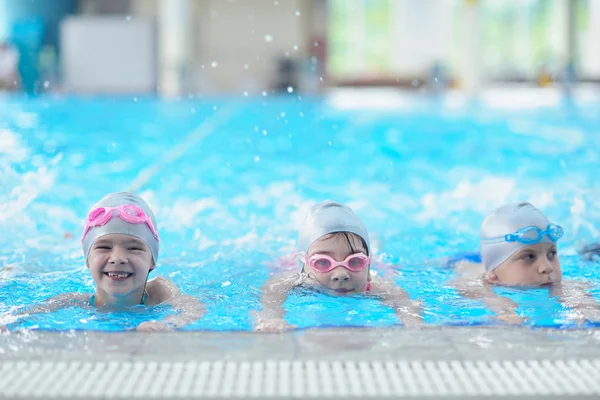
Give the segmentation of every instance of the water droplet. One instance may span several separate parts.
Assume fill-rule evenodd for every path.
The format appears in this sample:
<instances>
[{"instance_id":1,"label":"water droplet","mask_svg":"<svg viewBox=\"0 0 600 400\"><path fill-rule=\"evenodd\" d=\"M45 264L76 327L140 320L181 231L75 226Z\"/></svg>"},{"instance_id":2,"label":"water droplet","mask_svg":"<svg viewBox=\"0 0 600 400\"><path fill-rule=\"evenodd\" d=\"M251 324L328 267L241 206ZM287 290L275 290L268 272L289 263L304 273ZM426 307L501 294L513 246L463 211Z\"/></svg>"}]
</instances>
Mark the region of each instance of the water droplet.
<instances>
[{"instance_id":1,"label":"water droplet","mask_svg":"<svg viewBox=\"0 0 600 400\"><path fill-rule=\"evenodd\" d=\"M265 137L267 135L267 131L265 130L262 131L262 132Z\"/></svg>"},{"instance_id":2,"label":"water droplet","mask_svg":"<svg viewBox=\"0 0 600 400\"><path fill-rule=\"evenodd\" d=\"M48 81L44 81L43 85L44 89L48 89L50 85L50 82Z\"/></svg>"},{"instance_id":3,"label":"water droplet","mask_svg":"<svg viewBox=\"0 0 600 400\"><path fill-rule=\"evenodd\" d=\"M195 108L191 108L191 112L192 114L196 114L196 109Z\"/></svg>"},{"instance_id":4,"label":"water droplet","mask_svg":"<svg viewBox=\"0 0 600 400\"><path fill-rule=\"evenodd\" d=\"M304 116L303 112L300 112L299 114L302 118Z\"/></svg>"},{"instance_id":5,"label":"water droplet","mask_svg":"<svg viewBox=\"0 0 600 400\"><path fill-rule=\"evenodd\" d=\"M226 281L221 283L223 284L220 286L225 287L232 285L231 284L231 282L230 281Z\"/></svg>"},{"instance_id":6,"label":"water droplet","mask_svg":"<svg viewBox=\"0 0 600 400\"><path fill-rule=\"evenodd\" d=\"M258 156L254 156L254 160L255 162L259 162L260 161L260 157Z\"/></svg>"},{"instance_id":7,"label":"water droplet","mask_svg":"<svg viewBox=\"0 0 600 400\"><path fill-rule=\"evenodd\" d=\"M323 78L321 76L320 79L321 83L323 80Z\"/></svg>"},{"instance_id":8,"label":"water droplet","mask_svg":"<svg viewBox=\"0 0 600 400\"><path fill-rule=\"evenodd\" d=\"M282 118L285 117L286 113L285 112L281 112L280 115Z\"/></svg>"},{"instance_id":9,"label":"water droplet","mask_svg":"<svg viewBox=\"0 0 600 400\"><path fill-rule=\"evenodd\" d=\"M136 98L135 96L133 99L134 102L137 102L138 100L137 96Z\"/></svg>"},{"instance_id":10,"label":"water droplet","mask_svg":"<svg viewBox=\"0 0 600 400\"><path fill-rule=\"evenodd\" d=\"M211 67L216 68L218 66L218 62L217 61L214 61L211 63Z\"/></svg>"},{"instance_id":11,"label":"water droplet","mask_svg":"<svg viewBox=\"0 0 600 400\"><path fill-rule=\"evenodd\" d=\"M294 91L293 87L289 86L287 89L287 91L288 93L292 93Z\"/></svg>"},{"instance_id":12,"label":"water droplet","mask_svg":"<svg viewBox=\"0 0 600 400\"><path fill-rule=\"evenodd\" d=\"M330 141L328 141L328 145L330 145L331 147L332 143L331 141Z\"/></svg>"},{"instance_id":13,"label":"water droplet","mask_svg":"<svg viewBox=\"0 0 600 400\"><path fill-rule=\"evenodd\" d=\"M296 16L300 16L301 15L300 11L296 11L295 14Z\"/></svg>"},{"instance_id":14,"label":"water droplet","mask_svg":"<svg viewBox=\"0 0 600 400\"><path fill-rule=\"evenodd\" d=\"M275 5L273 6L278 6L279 5L279 1L275 0L273 4Z\"/></svg>"},{"instance_id":15,"label":"water droplet","mask_svg":"<svg viewBox=\"0 0 600 400\"><path fill-rule=\"evenodd\" d=\"M126 20L129 21L133 18L129 15L127 17L126 15Z\"/></svg>"},{"instance_id":16,"label":"water droplet","mask_svg":"<svg viewBox=\"0 0 600 400\"><path fill-rule=\"evenodd\" d=\"M249 65L248 64L244 64L244 68L246 71L249 67Z\"/></svg>"},{"instance_id":17,"label":"water droplet","mask_svg":"<svg viewBox=\"0 0 600 400\"><path fill-rule=\"evenodd\" d=\"M262 91L262 96L266 97L267 96L267 92L266 91Z\"/></svg>"},{"instance_id":18,"label":"water droplet","mask_svg":"<svg viewBox=\"0 0 600 400\"><path fill-rule=\"evenodd\" d=\"M272 42L273 40L273 36L269 34L268 34L264 36L264 41L267 42Z\"/></svg>"},{"instance_id":19,"label":"water droplet","mask_svg":"<svg viewBox=\"0 0 600 400\"><path fill-rule=\"evenodd\" d=\"M217 105L213 106L213 110L217 110L217 106L215 106Z\"/></svg>"},{"instance_id":20,"label":"water droplet","mask_svg":"<svg viewBox=\"0 0 600 400\"><path fill-rule=\"evenodd\" d=\"M299 48L297 45L294 45L293 48L296 52Z\"/></svg>"},{"instance_id":21,"label":"water droplet","mask_svg":"<svg viewBox=\"0 0 600 400\"><path fill-rule=\"evenodd\" d=\"M248 97L248 92L246 91L243 93L245 97Z\"/></svg>"},{"instance_id":22,"label":"water droplet","mask_svg":"<svg viewBox=\"0 0 600 400\"><path fill-rule=\"evenodd\" d=\"M318 47L319 45L320 44L316 41L313 43L314 47Z\"/></svg>"}]
</instances>

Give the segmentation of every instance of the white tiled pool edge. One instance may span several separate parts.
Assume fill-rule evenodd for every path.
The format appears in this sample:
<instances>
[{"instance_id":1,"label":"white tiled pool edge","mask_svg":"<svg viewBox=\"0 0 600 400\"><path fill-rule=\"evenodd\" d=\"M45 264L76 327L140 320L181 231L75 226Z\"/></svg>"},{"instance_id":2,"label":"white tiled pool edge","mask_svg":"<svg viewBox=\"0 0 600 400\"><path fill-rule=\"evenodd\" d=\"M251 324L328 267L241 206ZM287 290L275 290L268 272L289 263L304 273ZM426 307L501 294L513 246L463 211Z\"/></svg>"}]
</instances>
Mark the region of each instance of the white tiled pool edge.
<instances>
[{"instance_id":1,"label":"white tiled pool edge","mask_svg":"<svg viewBox=\"0 0 600 400\"><path fill-rule=\"evenodd\" d=\"M25 331L0 334L0 399L49 398L63 399L114 398L311 398L420 398L427 397L462 398L551 397L566 398L600 398L600 329L559 330L500 327L447 327L438 329L320 329L274 334L257 334L249 332L181 332L146 334L131 332L51 332Z\"/></svg>"},{"instance_id":2,"label":"white tiled pool edge","mask_svg":"<svg viewBox=\"0 0 600 400\"><path fill-rule=\"evenodd\" d=\"M324 361L184 362L50 362L0 362L0 398L113 399L136 398L300 398L406 398L441 397L459 398L468 397L486 398L524 396L531 398L554 396L574 398L600 395L600 359L585 360L545 361L435 361L417 362L395 361Z\"/></svg>"}]
</instances>

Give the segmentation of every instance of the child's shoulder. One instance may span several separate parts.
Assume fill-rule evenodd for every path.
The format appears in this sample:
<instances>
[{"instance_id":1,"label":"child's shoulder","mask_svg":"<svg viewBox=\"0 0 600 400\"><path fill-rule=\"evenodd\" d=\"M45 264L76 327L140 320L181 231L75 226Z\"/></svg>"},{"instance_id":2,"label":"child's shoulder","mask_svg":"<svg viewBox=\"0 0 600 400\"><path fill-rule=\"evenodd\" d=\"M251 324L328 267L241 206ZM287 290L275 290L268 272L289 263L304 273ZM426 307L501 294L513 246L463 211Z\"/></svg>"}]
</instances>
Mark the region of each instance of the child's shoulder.
<instances>
[{"instance_id":1,"label":"child's shoulder","mask_svg":"<svg viewBox=\"0 0 600 400\"><path fill-rule=\"evenodd\" d=\"M264 285L264 287L270 290L288 290L296 286L298 286L305 280L306 276L305 274L297 272L288 273L271 277Z\"/></svg>"},{"instance_id":2,"label":"child's shoulder","mask_svg":"<svg viewBox=\"0 0 600 400\"><path fill-rule=\"evenodd\" d=\"M56 296L55 296L51 299L52 301L63 302L79 302L83 301L85 302L89 302L92 297L92 293L63 293Z\"/></svg>"},{"instance_id":3,"label":"child's shoulder","mask_svg":"<svg viewBox=\"0 0 600 400\"><path fill-rule=\"evenodd\" d=\"M158 276L149 280L148 279L147 285L148 289L151 286L167 286L171 285L175 287L176 287L175 283L173 282L169 279L163 276Z\"/></svg>"},{"instance_id":4,"label":"child's shoulder","mask_svg":"<svg viewBox=\"0 0 600 400\"><path fill-rule=\"evenodd\" d=\"M463 260L455 263L454 266L455 271L459 276L480 277L483 275L484 268L481 263L475 262L468 260Z\"/></svg>"},{"instance_id":5,"label":"child's shoulder","mask_svg":"<svg viewBox=\"0 0 600 400\"><path fill-rule=\"evenodd\" d=\"M63 293L55 296L48 300L48 303L54 303L63 305L67 306L71 304L75 304L84 303L88 304L92 297L92 293L82 293L70 292L68 293Z\"/></svg>"},{"instance_id":6,"label":"child's shoulder","mask_svg":"<svg viewBox=\"0 0 600 400\"><path fill-rule=\"evenodd\" d=\"M148 296L147 303L149 305L156 305L162 303L175 297L179 295L180 291L177 285L169 279L161 276L159 276L148 281L146 287L146 291Z\"/></svg>"},{"instance_id":7,"label":"child's shoulder","mask_svg":"<svg viewBox=\"0 0 600 400\"><path fill-rule=\"evenodd\" d=\"M584 247L579 251L582 258L588 261L600 261L600 243L593 243L589 244Z\"/></svg>"},{"instance_id":8,"label":"child's shoulder","mask_svg":"<svg viewBox=\"0 0 600 400\"><path fill-rule=\"evenodd\" d=\"M371 277L368 293L374 295L389 294L396 295L399 293L404 291L394 280L388 277L381 277L377 275L372 274Z\"/></svg>"}]
</instances>

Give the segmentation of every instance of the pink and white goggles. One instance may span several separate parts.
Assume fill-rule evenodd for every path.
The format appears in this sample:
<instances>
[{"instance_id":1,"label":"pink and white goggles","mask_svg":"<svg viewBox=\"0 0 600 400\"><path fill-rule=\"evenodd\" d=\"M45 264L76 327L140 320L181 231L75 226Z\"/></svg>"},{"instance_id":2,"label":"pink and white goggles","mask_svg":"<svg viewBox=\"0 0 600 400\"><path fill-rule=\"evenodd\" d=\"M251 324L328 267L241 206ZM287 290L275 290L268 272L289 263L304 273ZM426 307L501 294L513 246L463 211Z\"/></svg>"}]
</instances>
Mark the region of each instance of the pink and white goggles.
<instances>
[{"instance_id":1,"label":"pink and white goggles","mask_svg":"<svg viewBox=\"0 0 600 400\"><path fill-rule=\"evenodd\" d=\"M371 259L370 257L361 252L361 253L350 254L343 262L339 262L327 255L323 254L315 254L309 258L306 253L301 253L305 263L311 265L316 271L325 273L330 271L337 267L341 266L352 272L357 272L361 271L370 263Z\"/></svg>"},{"instance_id":2,"label":"pink and white goggles","mask_svg":"<svg viewBox=\"0 0 600 400\"><path fill-rule=\"evenodd\" d=\"M159 240L158 233L152 222L151 218L147 216L141 208L132 204L126 204L115 207L99 207L92 210L88 216L88 219L81 240L83 241L87 233L91 228L105 225L115 216L112 211L117 211L116 217L117 216L124 221L131 224L146 224L152 232L157 241Z\"/></svg>"}]
</instances>

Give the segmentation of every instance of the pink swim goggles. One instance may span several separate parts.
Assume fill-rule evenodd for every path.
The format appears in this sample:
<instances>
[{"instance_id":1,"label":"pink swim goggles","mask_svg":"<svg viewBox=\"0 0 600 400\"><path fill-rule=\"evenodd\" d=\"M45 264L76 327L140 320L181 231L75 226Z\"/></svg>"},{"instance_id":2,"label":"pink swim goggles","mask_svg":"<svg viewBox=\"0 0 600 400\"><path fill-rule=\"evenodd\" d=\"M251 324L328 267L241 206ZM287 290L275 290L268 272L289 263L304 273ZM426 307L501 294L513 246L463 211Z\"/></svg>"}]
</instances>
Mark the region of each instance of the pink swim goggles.
<instances>
[{"instance_id":1,"label":"pink swim goggles","mask_svg":"<svg viewBox=\"0 0 600 400\"><path fill-rule=\"evenodd\" d=\"M152 232L155 238L159 241L158 233L153 224L151 218L146 215L142 209L135 205L131 204L127 204L114 207L101 207L93 209L90 213L82 236L82 242L90 228L106 225L113 217L113 211L118 211L118 217L124 221L131 224L146 224Z\"/></svg>"},{"instance_id":2,"label":"pink swim goggles","mask_svg":"<svg viewBox=\"0 0 600 400\"><path fill-rule=\"evenodd\" d=\"M311 265L316 271L324 273L330 271L339 266L341 266L352 272L358 272L363 270L369 263L371 259L363 253L350 254L343 262L339 262L327 255L323 254L316 254L309 258L307 254L301 253L304 259L304 262Z\"/></svg>"}]
</instances>

